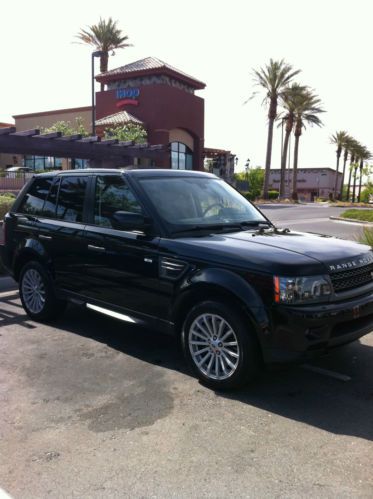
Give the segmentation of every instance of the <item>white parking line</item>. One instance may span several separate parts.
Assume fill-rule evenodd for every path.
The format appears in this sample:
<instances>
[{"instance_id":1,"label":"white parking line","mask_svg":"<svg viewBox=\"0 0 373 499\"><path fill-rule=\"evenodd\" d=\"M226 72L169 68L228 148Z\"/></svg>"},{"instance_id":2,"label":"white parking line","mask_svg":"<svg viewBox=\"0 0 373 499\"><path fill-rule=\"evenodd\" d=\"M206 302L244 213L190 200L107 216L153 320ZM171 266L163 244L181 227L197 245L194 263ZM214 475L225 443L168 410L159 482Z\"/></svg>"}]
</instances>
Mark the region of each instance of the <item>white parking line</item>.
<instances>
[{"instance_id":1,"label":"white parking line","mask_svg":"<svg viewBox=\"0 0 373 499\"><path fill-rule=\"evenodd\" d=\"M344 382L351 381L351 377L343 374L326 369L314 366L307 364L303 364L301 367L306 370L307 370L336 379Z\"/></svg>"}]
</instances>

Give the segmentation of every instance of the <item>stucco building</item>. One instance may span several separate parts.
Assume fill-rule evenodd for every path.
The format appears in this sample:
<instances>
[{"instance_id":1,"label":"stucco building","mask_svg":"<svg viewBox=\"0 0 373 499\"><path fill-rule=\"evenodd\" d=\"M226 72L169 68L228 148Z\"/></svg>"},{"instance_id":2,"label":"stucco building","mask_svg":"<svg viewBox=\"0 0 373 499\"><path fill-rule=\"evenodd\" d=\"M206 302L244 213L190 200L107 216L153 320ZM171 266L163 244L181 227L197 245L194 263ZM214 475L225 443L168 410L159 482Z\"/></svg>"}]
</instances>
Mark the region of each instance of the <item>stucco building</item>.
<instances>
[{"instance_id":1,"label":"stucco building","mask_svg":"<svg viewBox=\"0 0 373 499\"><path fill-rule=\"evenodd\" d=\"M145 159L134 161L134 166L203 170L205 157L212 157L214 169L223 177L229 180L233 176L235 156L228 151L217 149L204 149L204 99L195 92L205 89L205 83L154 57L148 57L143 59L97 75L96 80L101 83L103 90L96 92L95 125L97 134L103 136L105 129L129 123L139 124L146 129L149 145L164 145L164 151L156 162ZM68 121L74 124L76 118L80 117L84 126L89 132L92 128L92 106L24 114L14 116L17 131L27 130L42 127L47 128L59 121ZM87 166L87 162L72 159L37 157L29 155L17 160L35 170L50 168L76 168ZM104 163L99 166L123 166Z\"/></svg>"},{"instance_id":2,"label":"stucco building","mask_svg":"<svg viewBox=\"0 0 373 499\"><path fill-rule=\"evenodd\" d=\"M297 182L297 190L299 199L305 201L313 201L316 197L328 199L330 194L334 196L335 181L336 171L330 168L303 168L298 169ZM269 184L269 188L275 190L279 190L280 184L280 169L273 169L270 171ZM285 192L287 196L291 196L293 176L293 169L287 169L285 176ZM342 173L338 171L338 191L341 189Z\"/></svg>"}]
</instances>

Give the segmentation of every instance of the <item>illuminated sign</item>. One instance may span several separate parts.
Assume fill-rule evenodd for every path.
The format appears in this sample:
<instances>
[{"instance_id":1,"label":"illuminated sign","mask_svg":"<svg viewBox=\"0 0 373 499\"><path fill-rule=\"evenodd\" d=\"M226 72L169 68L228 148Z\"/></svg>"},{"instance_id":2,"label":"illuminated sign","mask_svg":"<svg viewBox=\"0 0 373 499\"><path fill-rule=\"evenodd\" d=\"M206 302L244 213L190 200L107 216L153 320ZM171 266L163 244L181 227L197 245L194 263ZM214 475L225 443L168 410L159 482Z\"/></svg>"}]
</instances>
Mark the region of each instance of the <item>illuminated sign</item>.
<instances>
[{"instance_id":1,"label":"illuminated sign","mask_svg":"<svg viewBox=\"0 0 373 499\"><path fill-rule=\"evenodd\" d=\"M116 90L116 98L119 99L135 99L139 96L140 92L141 91L137 88L121 88Z\"/></svg>"},{"instance_id":2,"label":"illuminated sign","mask_svg":"<svg viewBox=\"0 0 373 499\"><path fill-rule=\"evenodd\" d=\"M137 106L138 105L138 101L137 99L140 93L140 92L139 88L120 88L116 90L116 99L117 97L118 101L116 104L117 107L121 107L128 104L131 105Z\"/></svg>"}]
</instances>

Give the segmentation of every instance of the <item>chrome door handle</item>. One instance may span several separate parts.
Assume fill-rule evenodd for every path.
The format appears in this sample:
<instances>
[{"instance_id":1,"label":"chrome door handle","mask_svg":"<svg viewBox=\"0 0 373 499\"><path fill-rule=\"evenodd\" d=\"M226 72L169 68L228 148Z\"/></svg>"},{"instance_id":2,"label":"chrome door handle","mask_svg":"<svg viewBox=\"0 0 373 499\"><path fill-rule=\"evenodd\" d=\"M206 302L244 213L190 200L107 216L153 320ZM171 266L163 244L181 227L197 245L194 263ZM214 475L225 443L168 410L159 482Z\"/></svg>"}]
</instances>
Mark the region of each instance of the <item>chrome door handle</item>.
<instances>
[{"instance_id":1,"label":"chrome door handle","mask_svg":"<svg viewBox=\"0 0 373 499\"><path fill-rule=\"evenodd\" d=\"M47 240L51 240L52 238L52 236L45 235L41 234L39 234L39 239Z\"/></svg>"},{"instance_id":2,"label":"chrome door handle","mask_svg":"<svg viewBox=\"0 0 373 499\"><path fill-rule=\"evenodd\" d=\"M103 247L93 245L89 244L88 245L88 249L92 251L101 252L105 252L105 248Z\"/></svg>"}]
</instances>

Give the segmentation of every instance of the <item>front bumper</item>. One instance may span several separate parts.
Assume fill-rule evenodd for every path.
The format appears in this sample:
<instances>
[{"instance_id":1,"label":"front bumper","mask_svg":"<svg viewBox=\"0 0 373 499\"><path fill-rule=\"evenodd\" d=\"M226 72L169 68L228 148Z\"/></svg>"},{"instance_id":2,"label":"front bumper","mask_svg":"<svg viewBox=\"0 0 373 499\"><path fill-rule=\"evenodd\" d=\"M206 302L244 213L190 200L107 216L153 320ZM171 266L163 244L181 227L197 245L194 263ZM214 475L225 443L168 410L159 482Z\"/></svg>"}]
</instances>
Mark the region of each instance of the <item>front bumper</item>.
<instances>
[{"instance_id":1,"label":"front bumper","mask_svg":"<svg viewBox=\"0 0 373 499\"><path fill-rule=\"evenodd\" d=\"M264 349L264 358L266 362L277 363L306 360L320 354L324 353L330 349L353 341L373 331L373 291L362 296L336 303L307 306L274 306L271 312L272 324L269 341Z\"/></svg>"}]
</instances>

